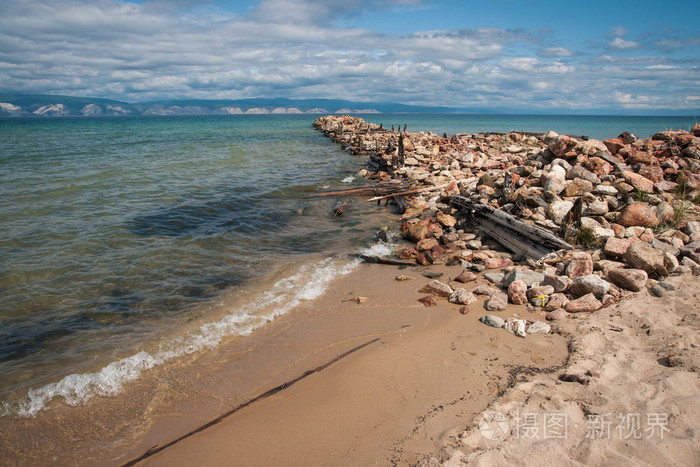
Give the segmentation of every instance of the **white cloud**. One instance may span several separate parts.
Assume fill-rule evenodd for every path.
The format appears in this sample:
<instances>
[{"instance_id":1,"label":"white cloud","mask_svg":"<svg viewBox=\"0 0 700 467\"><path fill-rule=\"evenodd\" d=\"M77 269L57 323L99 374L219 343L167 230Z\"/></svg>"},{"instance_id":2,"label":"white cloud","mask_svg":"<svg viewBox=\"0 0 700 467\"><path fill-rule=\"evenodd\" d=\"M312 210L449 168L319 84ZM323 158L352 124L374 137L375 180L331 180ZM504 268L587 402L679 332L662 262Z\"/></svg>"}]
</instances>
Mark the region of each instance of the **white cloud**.
<instances>
[{"instance_id":1,"label":"white cloud","mask_svg":"<svg viewBox=\"0 0 700 467\"><path fill-rule=\"evenodd\" d=\"M693 102L684 96L697 95L699 59L681 61L655 56L651 51L632 57L613 52L641 48L640 43L622 39L619 33L607 46L611 54L594 57L588 52L569 48L557 43L551 30L511 30L492 28L418 31L399 36L371 30L335 26L335 20L377 8L418 7L423 1L359 0L332 3L319 0L263 0L250 11L226 12L192 0L153 0L138 5L117 0L85 1L76 0L14 1L0 0L4 10L0 20L0 81L3 91L98 96L133 102L161 98L242 98L247 97L336 98L453 106L489 105L528 109L565 107L592 108L616 105L645 105L638 96L660 96L647 104L688 108ZM627 94L636 101L624 101Z\"/></svg>"},{"instance_id":2,"label":"white cloud","mask_svg":"<svg viewBox=\"0 0 700 467\"><path fill-rule=\"evenodd\" d=\"M607 44L607 48L614 50L626 50L640 48L641 44L634 41L630 41L623 39L619 37L615 37L612 41Z\"/></svg>"}]
</instances>

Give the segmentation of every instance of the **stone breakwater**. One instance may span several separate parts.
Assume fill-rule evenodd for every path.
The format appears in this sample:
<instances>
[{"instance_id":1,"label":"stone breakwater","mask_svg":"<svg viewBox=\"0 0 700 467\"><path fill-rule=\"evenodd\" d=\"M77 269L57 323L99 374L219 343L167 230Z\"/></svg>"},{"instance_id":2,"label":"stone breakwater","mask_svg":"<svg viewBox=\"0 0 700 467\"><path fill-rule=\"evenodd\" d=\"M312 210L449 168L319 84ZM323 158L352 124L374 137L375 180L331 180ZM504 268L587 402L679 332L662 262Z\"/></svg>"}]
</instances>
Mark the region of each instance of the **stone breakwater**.
<instances>
[{"instance_id":1,"label":"stone breakwater","mask_svg":"<svg viewBox=\"0 0 700 467\"><path fill-rule=\"evenodd\" d=\"M439 263L462 265L465 270L448 284L435 280L421 290L430 296L423 300L427 307L440 296L462 306L461 313L467 313L479 294L489 297L484 304L486 311L502 311L510 304L521 305L552 320L565 319L570 313L591 312L614 304L633 293L648 293L661 297L674 287L663 279L670 275L700 274L700 175L700 123L689 132L678 130L660 132L645 140L628 133L603 141L550 133L542 134L462 134L453 136L395 131L349 116L327 116L316 119L314 126L354 154L369 155L367 167L360 173L371 181L395 180L410 184L412 190L384 197L395 202L401 214L401 231L405 239L415 244L396 253L397 257L424 265ZM572 245L533 259L512 246L520 244L516 237L512 242L494 241L495 236L465 205L486 208L520 225L544 229ZM528 332L547 332L548 328L533 320L506 320L490 314L481 321L524 337ZM479 273L493 285L467 285L476 281Z\"/></svg>"}]
</instances>

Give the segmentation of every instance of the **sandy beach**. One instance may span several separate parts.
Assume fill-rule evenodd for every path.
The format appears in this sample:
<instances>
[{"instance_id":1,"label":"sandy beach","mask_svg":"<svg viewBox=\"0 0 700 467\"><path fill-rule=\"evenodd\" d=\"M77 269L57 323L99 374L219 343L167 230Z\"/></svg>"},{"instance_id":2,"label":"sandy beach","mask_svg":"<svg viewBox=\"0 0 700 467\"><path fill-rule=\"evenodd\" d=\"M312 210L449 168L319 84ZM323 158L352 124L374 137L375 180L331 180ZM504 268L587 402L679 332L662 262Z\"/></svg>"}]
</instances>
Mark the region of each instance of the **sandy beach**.
<instances>
[{"instance_id":1,"label":"sandy beach","mask_svg":"<svg viewBox=\"0 0 700 467\"><path fill-rule=\"evenodd\" d=\"M206 429L176 443L143 460L139 465L363 465L488 465L540 465L545 464L598 465L610 463L627 465L694 464L700 459L700 450L696 441L700 408L700 378L698 374L700 327L697 281L674 279L677 289L665 299L651 297L645 292L614 307L562 321L557 333L523 338L481 324L477 319L486 313L479 301L466 316L459 313L460 308L443 300L433 308L417 303L419 287L429 281L416 270L400 270L394 266L366 265L351 275L336 282L314 310L342 327L355 325L354 336L333 344L326 358L371 341L370 344L265 399L259 400ZM501 413L509 428L503 440L491 435L492 413ZM564 428L545 434L545 416L565 422ZM455 277L459 267L430 267L430 271ZM512 306L499 316L524 315L524 310ZM561 381L561 375L581 375L583 383ZM368 297L364 303L344 301L356 294ZM403 282L394 281L398 274L412 275L415 279ZM524 417L529 418L530 436L525 435ZM154 432L143 447L160 435Z\"/></svg>"}]
</instances>

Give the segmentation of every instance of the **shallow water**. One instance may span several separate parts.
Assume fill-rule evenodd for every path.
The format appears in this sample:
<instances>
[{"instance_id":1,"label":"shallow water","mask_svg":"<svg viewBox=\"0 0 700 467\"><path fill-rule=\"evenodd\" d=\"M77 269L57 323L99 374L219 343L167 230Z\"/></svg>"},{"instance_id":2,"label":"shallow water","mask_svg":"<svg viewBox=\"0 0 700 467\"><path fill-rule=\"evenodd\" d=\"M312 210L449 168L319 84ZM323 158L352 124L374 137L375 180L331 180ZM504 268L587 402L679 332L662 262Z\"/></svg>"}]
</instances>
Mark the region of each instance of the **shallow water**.
<instances>
[{"instance_id":1,"label":"shallow water","mask_svg":"<svg viewBox=\"0 0 700 467\"><path fill-rule=\"evenodd\" d=\"M318 296L331 278L354 268L344 253L370 245L381 217L374 206L354 199L346 216L335 218L329 214L337 199L306 197L313 192L364 182L353 177L365 159L349 155L312 128L313 116L120 117L41 119L0 119L0 258L0 361L2 414L33 416L57 398L71 404L80 404L97 394L114 395L155 365L217 345L225 336L247 334L301 302ZM689 128L697 121L692 117L624 117L481 115L365 115L364 119L389 127L407 125L409 131L464 133L550 130L605 139L629 130L642 138L667 128ZM250 305L221 312L220 299L233 294L252 294ZM254 285L261 280L270 286L261 292Z\"/></svg>"}]
</instances>

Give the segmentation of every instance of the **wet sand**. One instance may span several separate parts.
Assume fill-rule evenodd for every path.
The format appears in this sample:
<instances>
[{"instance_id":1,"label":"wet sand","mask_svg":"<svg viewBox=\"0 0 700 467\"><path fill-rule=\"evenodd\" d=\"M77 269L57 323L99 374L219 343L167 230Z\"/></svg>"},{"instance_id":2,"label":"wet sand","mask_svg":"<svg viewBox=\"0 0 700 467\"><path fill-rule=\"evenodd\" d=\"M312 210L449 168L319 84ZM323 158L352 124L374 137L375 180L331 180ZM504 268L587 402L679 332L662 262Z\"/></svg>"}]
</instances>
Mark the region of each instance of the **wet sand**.
<instances>
[{"instance_id":1,"label":"wet sand","mask_svg":"<svg viewBox=\"0 0 700 467\"><path fill-rule=\"evenodd\" d=\"M141 465L321 465L414 464L441 447L453 434L459 432L522 375L552 370L563 365L567 357L567 339L555 334L516 337L500 329L489 328L477 321L483 312L483 297L466 316L459 313L459 307L441 298L437 307L425 307L416 300L424 295L417 291L430 281L419 272L444 272L443 282L460 274L462 267L399 268L395 266L361 265L356 271L335 281L325 295L311 304L271 324L265 345L248 356L257 361L276 360L277 372L248 397L252 398L329 362L360 345L370 343L269 397L262 398L226 417L218 423L168 447L142 461ZM156 445L165 445L204 423L193 424L190 413L198 408L186 401L179 414L163 418L153 425L140 444L113 459L117 464L138 457ZM298 357L280 366L288 346ZM406 282L394 280L401 273L415 278ZM236 405L222 404L220 414L230 411ZM510 308L499 315L509 317L518 309ZM368 299L361 303L350 300L358 295Z\"/></svg>"}]
</instances>

